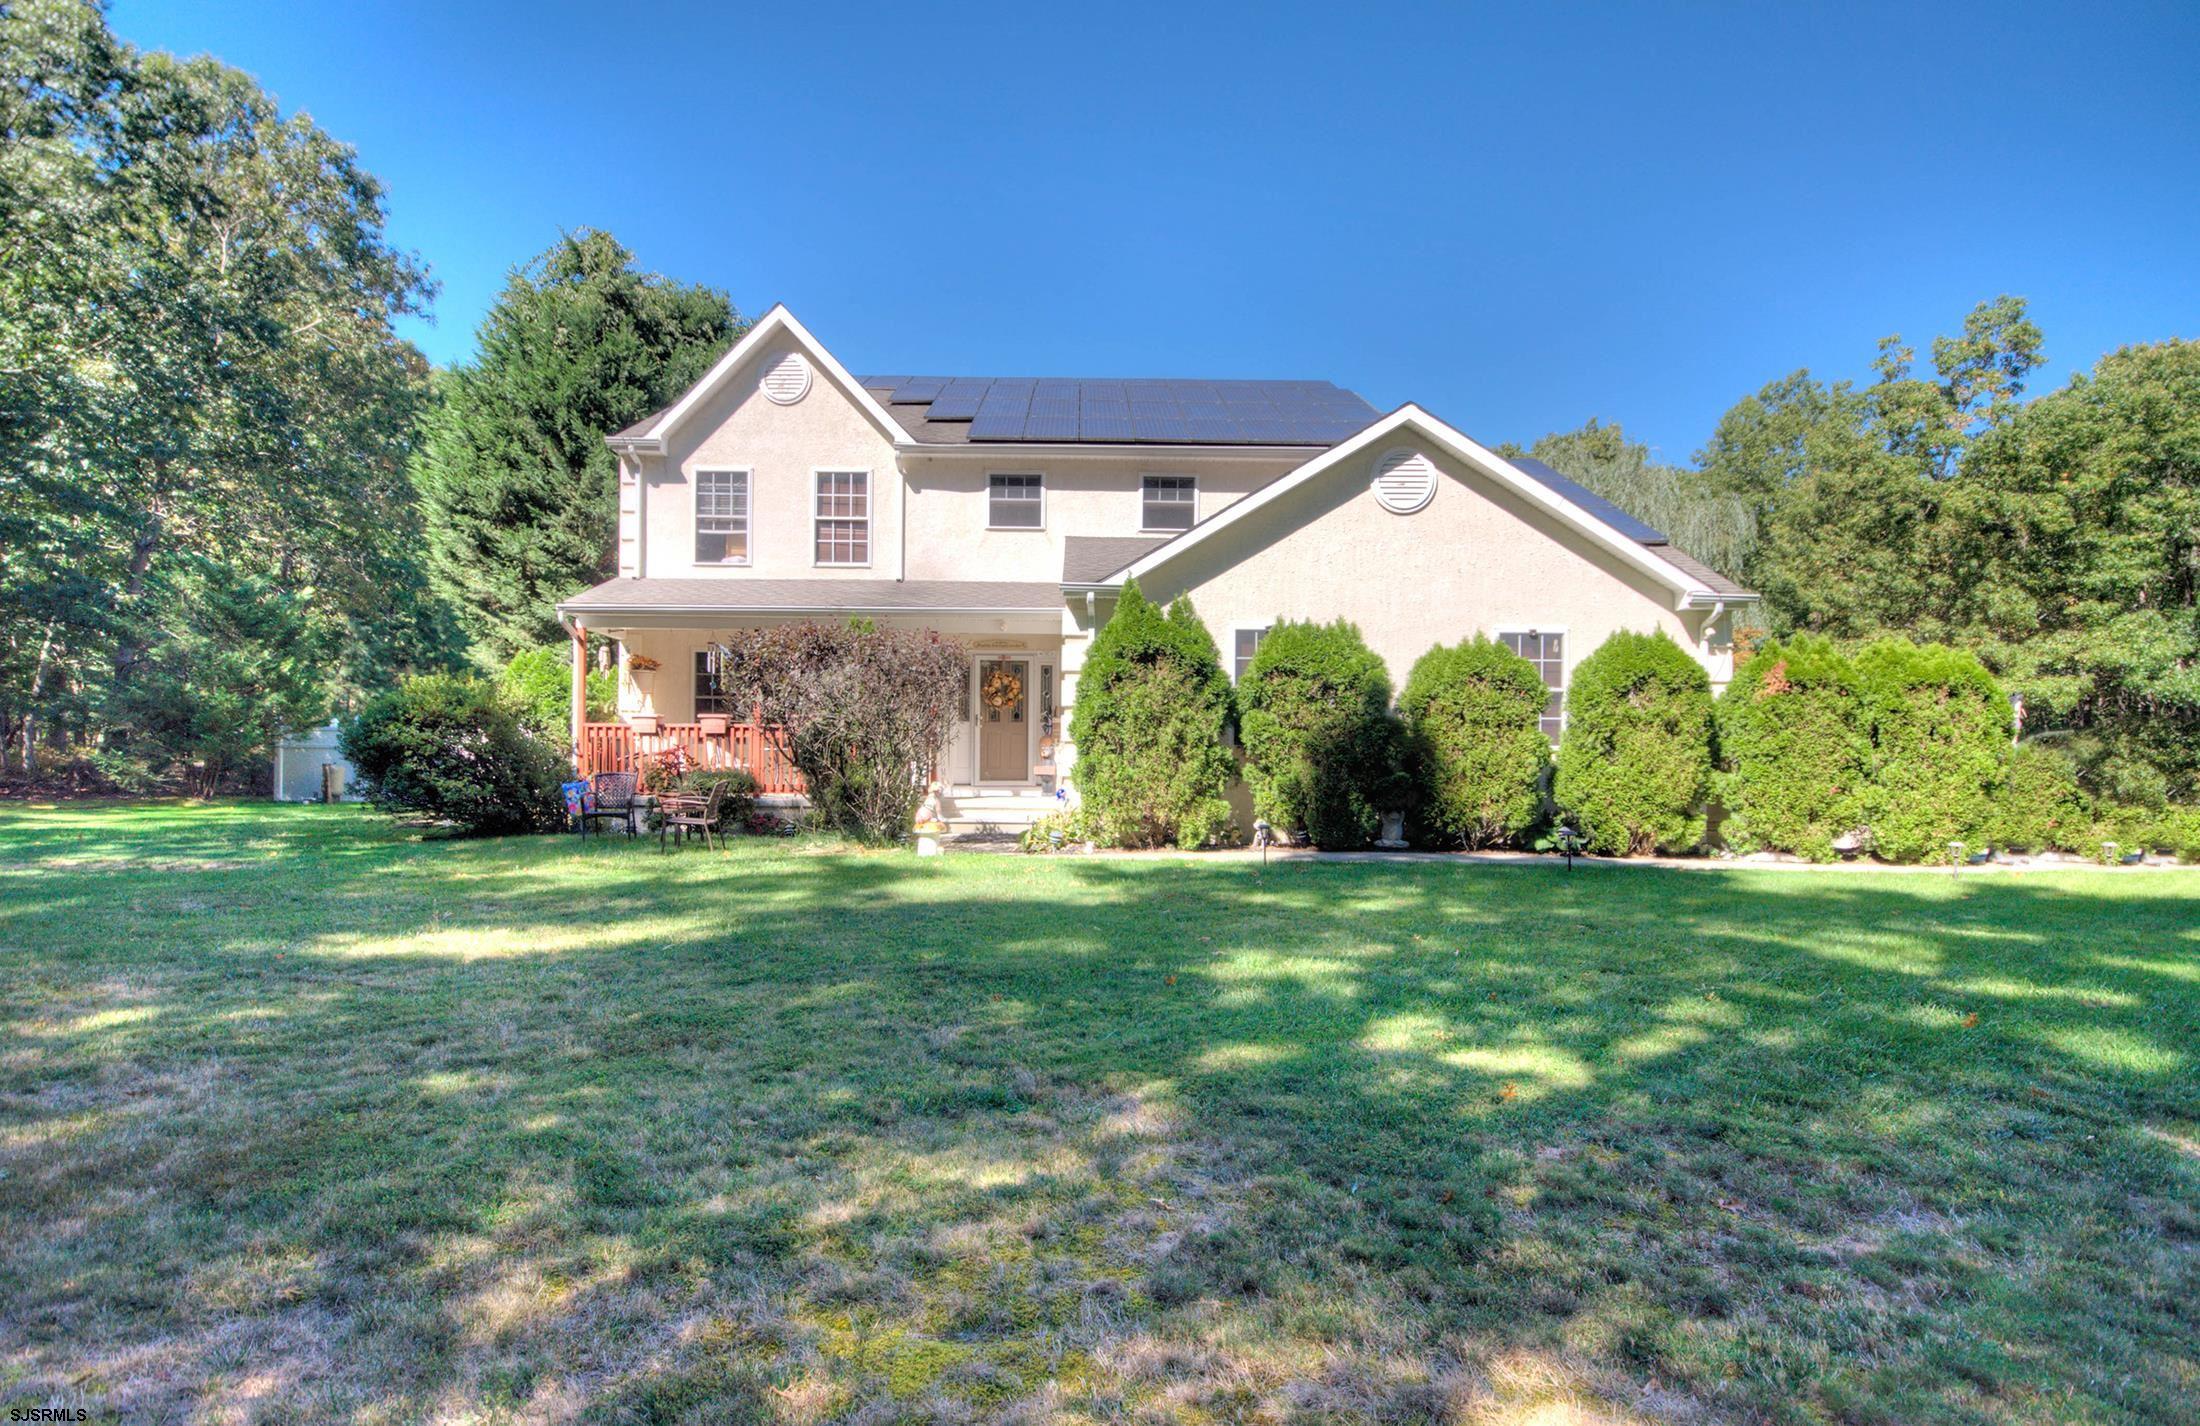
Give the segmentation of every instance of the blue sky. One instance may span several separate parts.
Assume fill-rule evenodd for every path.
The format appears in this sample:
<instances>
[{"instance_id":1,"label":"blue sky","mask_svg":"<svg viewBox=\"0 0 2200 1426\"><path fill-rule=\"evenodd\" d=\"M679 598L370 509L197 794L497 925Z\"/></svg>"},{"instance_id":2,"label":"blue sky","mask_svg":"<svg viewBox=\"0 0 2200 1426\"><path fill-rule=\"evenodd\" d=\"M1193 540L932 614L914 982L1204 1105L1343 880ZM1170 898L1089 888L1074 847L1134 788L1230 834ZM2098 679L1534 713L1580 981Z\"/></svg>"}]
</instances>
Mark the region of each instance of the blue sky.
<instances>
[{"instance_id":1,"label":"blue sky","mask_svg":"<svg viewBox=\"0 0 2200 1426\"><path fill-rule=\"evenodd\" d=\"M351 144L388 184L392 238L426 257L442 285L435 323L408 332L439 362L462 359L507 270L575 226L609 228L655 270L723 287L750 314L783 299L853 370L969 374L1328 377L1386 407L1414 399L1485 440L1523 439L1602 416L1684 461L1735 398L1801 365L1830 376L1865 374L1876 338L1898 330L1922 348L1979 300L2007 291L2030 297L2052 361L2038 392L2123 343L2200 333L2200 6L1706 6L1362 7L511 4L117 0L112 23L138 45L220 55Z\"/></svg>"}]
</instances>

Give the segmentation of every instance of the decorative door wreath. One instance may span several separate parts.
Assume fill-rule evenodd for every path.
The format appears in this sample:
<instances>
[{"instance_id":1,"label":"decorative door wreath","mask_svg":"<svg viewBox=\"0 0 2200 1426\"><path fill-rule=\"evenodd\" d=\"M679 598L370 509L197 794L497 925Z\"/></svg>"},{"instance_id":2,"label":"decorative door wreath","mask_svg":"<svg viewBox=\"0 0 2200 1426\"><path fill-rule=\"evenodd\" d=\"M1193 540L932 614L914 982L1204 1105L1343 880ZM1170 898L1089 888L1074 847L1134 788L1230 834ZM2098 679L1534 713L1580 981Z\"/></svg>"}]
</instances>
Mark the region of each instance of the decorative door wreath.
<instances>
[{"instance_id":1,"label":"decorative door wreath","mask_svg":"<svg viewBox=\"0 0 2200 1426\"><path fill-rule=\"evenodd\" d=\"M996 666L985 678L981 686L981 697L988 707L1004 711L1015 707L1023 700L1023 681L1008 666Z\"/></svg>"}]
</instances>

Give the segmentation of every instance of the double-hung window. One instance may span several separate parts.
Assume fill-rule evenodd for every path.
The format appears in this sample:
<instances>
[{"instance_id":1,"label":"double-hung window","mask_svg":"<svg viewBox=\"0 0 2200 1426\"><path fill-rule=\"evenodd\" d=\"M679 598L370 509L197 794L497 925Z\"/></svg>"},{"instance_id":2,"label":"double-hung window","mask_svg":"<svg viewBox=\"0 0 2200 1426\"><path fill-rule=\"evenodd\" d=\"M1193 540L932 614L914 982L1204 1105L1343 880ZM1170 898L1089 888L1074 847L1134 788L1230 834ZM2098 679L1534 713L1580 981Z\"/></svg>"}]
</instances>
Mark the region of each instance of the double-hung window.
<instances>
[{"instance_id":1,"label":"double-hung window","mask_svg":"<svg viewBox=\"0 0 2200 1426\"><path fill-rule=\"evenodd\" d=\"M1150 475L1143 477L1141 528L1148 531L1182 531L1190 528L1196 521L1196 481L1194 477Z\"/></svg>"},{"instance_id":2,"label":"double-hung window","mask_svg":"<svg viewBox=\"0 0 2200 1426\"><path fill-rule=\"evenodd\" d=\"M1268 627L1239 627L1234 631L1233 662L1233 681L1241 683L1260 644L1268 632Z\"/></svg>"},{"instance_id":3,"label":"double-hung window","mask_svg":"<svg viewBox=\"0 0 2200 1426\"><path fill-rule=\"evenodd\" d=\"M815 476L815 563L819 565L862 566L870 564L869 472L819 470Z\"/></svg>"},{"instance_id":4,"label":"double-hung window","mask_svg":"<svg viewBox=\"0 0 2200 1426\"><path fill-rule=\"evenodd\" d=\"M989 485L988 527L995 529L1044 529L1044 486L1042 476L1034 474L992 474Z\"/></svg>"},{"instance_id":5,"label":"double-hung window","mask_svg":"<svg viewBox=\"0 0 2200 1426\"><path fill-rule=\"evenodd\" d=\"M723 715L732 713L731 700L722 692L713 651L697 650L694 654L694 710L697 715L713 714Z\"/></svg>"},{"instance_id":6,"label":"double-hung window","mask_svg":"<svg viewBox=\"0 0 2200 1426\"><path fill-rule=\"evenodd\" d=\"M698 470L695 476L695 561L699 564L746 564L749 559L750 476L746 470Z\"/></svg>"},{"instance_id":7,"label":"double-hung window","mask_svg":"<svg viewBox=\"0 0 2200 1426\"><path fill-rule=\"evenodd\" d=\"M1540 720L1541 731L1554 742L1559 739L1563 725L1563 703L1565 686L1564 635L1556 632L1517 631L1499 633L1501 642L1536 666L1548 691L1546 706Z\"/></svg>"}]
</instances>

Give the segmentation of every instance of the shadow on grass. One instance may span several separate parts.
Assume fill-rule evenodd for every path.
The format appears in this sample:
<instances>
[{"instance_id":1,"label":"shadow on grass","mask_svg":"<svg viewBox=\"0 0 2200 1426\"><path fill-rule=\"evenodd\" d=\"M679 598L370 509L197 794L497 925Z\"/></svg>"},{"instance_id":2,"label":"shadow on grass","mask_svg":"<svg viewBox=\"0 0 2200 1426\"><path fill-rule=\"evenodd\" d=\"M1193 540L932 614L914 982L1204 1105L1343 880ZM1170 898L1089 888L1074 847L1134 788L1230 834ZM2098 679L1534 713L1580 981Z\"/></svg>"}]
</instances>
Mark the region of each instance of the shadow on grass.
<instances>
[{"instance_id":1,"label":"shadow on grass","mask_svg":"<svg viewBox=\"0 0 2200 1426\"><path fill-rule=\"evenodd\" d=\"M125 864L71 865L83 827L0 851L4 1122L5 1356L20 1382L152 1416L186 1403L326 1418L968 1419L1004 1411L1421 1420L1555 1399L1623 1414L1814 1420L2176 1419L2195 1389L2200 1175L2200 879L1876 879L1784 873L1576 874L1538 867L906 859L745 845L729 856L552 839L421 848L341 815L113 833Z\"/></svg>"}]
</instances>

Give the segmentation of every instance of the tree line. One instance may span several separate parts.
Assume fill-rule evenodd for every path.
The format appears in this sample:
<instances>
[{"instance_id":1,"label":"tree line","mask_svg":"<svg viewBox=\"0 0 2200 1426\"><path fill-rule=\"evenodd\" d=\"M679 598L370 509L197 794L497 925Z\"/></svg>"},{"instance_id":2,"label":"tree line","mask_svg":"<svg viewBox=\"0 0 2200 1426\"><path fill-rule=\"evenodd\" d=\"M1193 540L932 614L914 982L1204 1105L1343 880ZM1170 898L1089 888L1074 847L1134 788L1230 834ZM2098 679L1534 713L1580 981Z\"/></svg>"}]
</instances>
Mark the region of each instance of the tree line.
<instances>
[{"instance_id":1,"label":"tree line","mask_svg":"<svg viewBox=\"0 0 2200 1426\"><path fill-rule=\"evenodd\" d=\"M561 639L551 606L613 572L616 467L601 438L674 400L746 327L726 293L645 272L609 233L579 228L513 270L465 364L436 372L397 327L433 304L427 264L389 242L383 188L351 149L220 62L136 50L116 38L91 0L17 0L0 17L0 387L0 771L213 790L257 771L278 732L324 720L410 673L500 668ZM1594 421L1524 448L1765 594L1762 635L1813 632L1855 647L1894 633L1971 648L2024 702L2024 732L2060 748L2096 792L2124 801L2192 800L2200 773L2200 346L2177 340L2120 349L2060 390L2025 399L2044 341L2019 298L1985 302L1924 355L1889 337L1863 384L1795 372L1737 401L1688 465L1663 464L1618 425Z\"/></svg>"}]
</instances>

